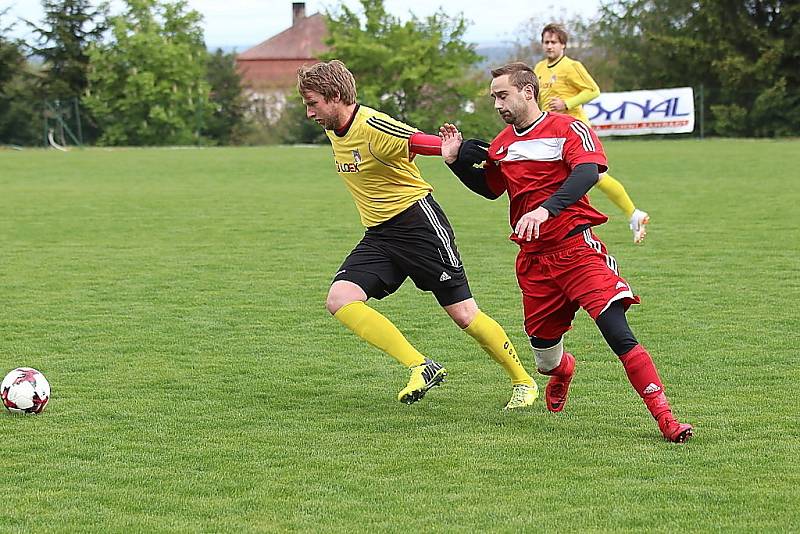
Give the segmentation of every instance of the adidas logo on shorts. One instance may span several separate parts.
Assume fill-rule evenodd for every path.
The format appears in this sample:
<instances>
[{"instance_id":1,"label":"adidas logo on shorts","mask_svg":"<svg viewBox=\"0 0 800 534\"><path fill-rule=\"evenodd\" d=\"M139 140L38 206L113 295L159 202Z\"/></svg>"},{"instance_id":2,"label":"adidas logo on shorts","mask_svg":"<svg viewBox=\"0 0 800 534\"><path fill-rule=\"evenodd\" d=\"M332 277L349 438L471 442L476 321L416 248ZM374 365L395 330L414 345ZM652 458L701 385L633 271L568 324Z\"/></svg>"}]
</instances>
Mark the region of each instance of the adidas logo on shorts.
<instances>
[{"instance_id":1,"label":"adidas logo on shorts","mask_svg":"<svg viewBox=\"0 0 800 534\"><path fill-rule=\"evenodd\" d=\"M442 272L441 277L440 275L439 281L442 282L449 280L451 280L452 277L448 274L446 272Z\"/></svg>"}]
</instances>

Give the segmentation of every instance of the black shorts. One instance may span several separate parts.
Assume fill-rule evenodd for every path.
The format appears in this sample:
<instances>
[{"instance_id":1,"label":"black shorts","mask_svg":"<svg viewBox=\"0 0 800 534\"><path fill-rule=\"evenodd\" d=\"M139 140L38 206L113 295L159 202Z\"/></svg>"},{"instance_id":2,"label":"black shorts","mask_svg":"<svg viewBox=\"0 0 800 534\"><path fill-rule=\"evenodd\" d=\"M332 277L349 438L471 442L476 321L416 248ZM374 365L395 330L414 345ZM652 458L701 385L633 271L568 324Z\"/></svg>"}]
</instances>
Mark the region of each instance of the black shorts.
<instances>
[{"instance_id":1,"label":"black shorts","mask_svg":"<svg viewBox=\"0 0 800 534\"><path fill-rule=\"evenodd\" d=\"M472 296L456 244L453 230L443 211L432 195L428 195L394 217L376 226L367 229L363 238L343 262L333 281L346 280L359 285L370 298L381 299L397 291L408 276L420 290L433 292L441 307L466 300Z\"/></svg>"}]
</instances>

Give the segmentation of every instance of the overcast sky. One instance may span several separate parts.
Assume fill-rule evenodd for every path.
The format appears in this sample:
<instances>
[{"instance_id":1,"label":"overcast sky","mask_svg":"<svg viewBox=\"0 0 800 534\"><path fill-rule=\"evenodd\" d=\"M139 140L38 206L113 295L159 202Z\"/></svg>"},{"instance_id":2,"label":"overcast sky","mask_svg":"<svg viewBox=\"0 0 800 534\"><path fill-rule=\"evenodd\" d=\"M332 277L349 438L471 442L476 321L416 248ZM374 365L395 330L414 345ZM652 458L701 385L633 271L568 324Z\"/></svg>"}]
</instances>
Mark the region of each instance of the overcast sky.
<instances>
[{"instance_id":1,"label":"overcast sky","mask_svg":"<svg viewBox=\"0 0 800 534\"><path fill-rule=\"evenodd\" d=\"M441 6L451 16L461 12L472 22L466 35L467 41L484 44L514 41L514 31L518 29L521 23L535 15L537 19L557 19L576 12L591 16L597 13L601 0L571 0L567 3L550 0L503 0L495 2L487 0L383 0L388 12L405 20L412 13L420 17L432 14ZM241 51L260 42L291 26L292 12L291 1L277 0L189 0L188 4L203 15L206 42L209 47L226 46L235 46ZM21 17L39 23L42 15L41 0L0 0L0 10L11 8L1 22L6 26ZM306 15L335 8L340 2L331 0L311 0L306 2ZM18 22L11 35L24 38L28 37L29 32L24 24ZM357 10L361 4L356 0L344 0L345 5ZM112 0L112 11L119 11L124 2Z\"/></svg>"}]
</instances>

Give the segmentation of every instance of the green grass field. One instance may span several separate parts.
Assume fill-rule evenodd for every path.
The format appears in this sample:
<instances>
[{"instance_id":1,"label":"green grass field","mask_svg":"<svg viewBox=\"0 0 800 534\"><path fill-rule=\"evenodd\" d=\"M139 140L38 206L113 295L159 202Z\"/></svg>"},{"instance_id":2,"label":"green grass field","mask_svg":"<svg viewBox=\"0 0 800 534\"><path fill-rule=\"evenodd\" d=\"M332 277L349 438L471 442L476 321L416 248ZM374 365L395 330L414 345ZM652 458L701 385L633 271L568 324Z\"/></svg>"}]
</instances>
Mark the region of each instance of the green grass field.
<instances>
[{"instance_id":1,"label":"green grass field","mask_svg":"<svg viewBox=\"0 0 800 534\"><path fill-rule=\"evenodd\" d=\"M433 298L408 282L395 296L375 304L422 351L447 365L448 382L411 407L394 400L408 375L394 360L361 342L325 312L324 300L330 278L363 232L351 199L334 171L329 148L154 149L0 152L0 373L28 365L44 371L54 389L50 405L40 417L0 415L2 490L0 532L188 532L381 531L385 532L800 531L800 422L798 397L800 338L800 141L607 141L612 170L653 221L646 245L633 247L624 217L597 192L591 196L612 221L598 230L643 302L628 315L636 335L654 355L677 415L696 426L695 439L683 446L666 443L591 321L582 312L565 343L580 361L567 410L554 416L540 403L524 413L502 413L511 388L501 369L437 307ZM507 239L507 201L488 202L466 190L432 157L420 163L457 232L459 246L479 305L504 325L530 369L534 367L522 324L520 297L512 269L516 248Z\"/></svg>"}]
</instances>

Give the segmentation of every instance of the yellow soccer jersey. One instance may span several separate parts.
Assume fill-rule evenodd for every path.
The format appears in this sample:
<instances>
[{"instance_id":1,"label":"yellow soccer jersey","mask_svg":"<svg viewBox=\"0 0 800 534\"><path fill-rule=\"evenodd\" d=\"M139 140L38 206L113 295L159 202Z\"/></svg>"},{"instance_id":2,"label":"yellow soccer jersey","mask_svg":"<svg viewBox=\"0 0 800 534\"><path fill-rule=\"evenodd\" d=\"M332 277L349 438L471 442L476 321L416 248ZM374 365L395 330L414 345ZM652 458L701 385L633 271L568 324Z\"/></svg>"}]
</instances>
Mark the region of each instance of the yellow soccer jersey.
<instances>
[{"instance_id":1,"label":"yellow soccer jersey","mask_svg":"<svg viewBox=\"0 0 800 534\"><path fill-rule=\"evenodd\" d=\"M375 226L393 217L433 191L433 187L422 178L419 169L409 158L409 139L417 130L382 113L360 104L351 123L344 134L340 136L335 131L325 130L332 145L337 172L344 181L352 195L360 215L362 224L366 227Z\"/></svg>"},{"instance_id":2,"label":"yellow soccer jersey","mask_svg":"<svg viewBox=\"0 0 800 534\"><path fill-rule=\"evenodd\" d=\"M541 110L549 110L548 101L555 97L561 98L565 102L567 109L566 113L589 125L589 121L582 105L596 98L600 95L599 87L581 63L566 56L562 57L552 65L548 65L546 58L535 65L534 72L538 78L540 90L538 102Z\"/></svg>"}]
</instances>

